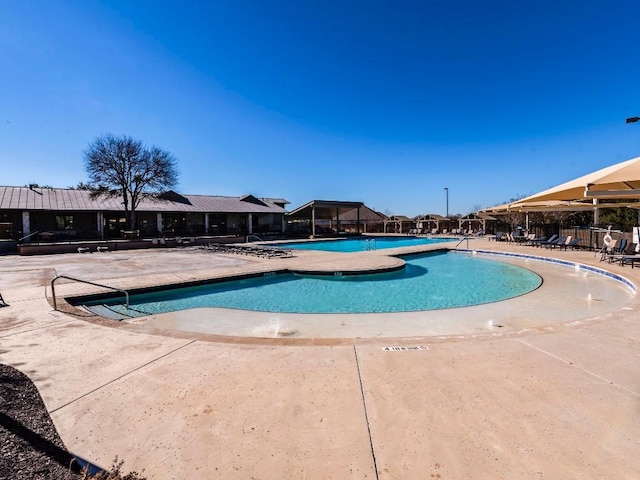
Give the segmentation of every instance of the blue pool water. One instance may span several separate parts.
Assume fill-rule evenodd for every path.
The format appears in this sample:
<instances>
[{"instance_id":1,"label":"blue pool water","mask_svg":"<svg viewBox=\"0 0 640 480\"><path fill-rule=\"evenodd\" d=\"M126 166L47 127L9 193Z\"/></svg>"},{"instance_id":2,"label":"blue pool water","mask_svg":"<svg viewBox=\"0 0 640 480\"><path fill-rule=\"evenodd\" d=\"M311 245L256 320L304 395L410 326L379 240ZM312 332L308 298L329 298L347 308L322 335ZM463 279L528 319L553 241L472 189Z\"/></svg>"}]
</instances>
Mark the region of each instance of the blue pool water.
<instances>
[{"instance_id":1,"label":"blue pool water","mask_svg":"<svg viewBox=\"0 0 640 480\"><path fill-rule=\"evenodd\" d=\"M454 241L460 239L452 238L437 238L415 237L367 237L365 238L355 238L335 240L325 240L306 242L290 242L277 244L278 247L290 249L319 250L337 252L354 252L372 249L383 249L422 245L427 245Z\"/></svg>"},{"instance_id":2,"label":"blue pool water","mask_svg":"<svg viewBox=\"0 0 640 480\"><path fill-rule=\"evenodd\" d=\"M111 301L99 300L85 305L108 305L112 310L134 316L141 316L198 307L217 307L267 312L296 313L381 313L430 310L475 305L507 299L535 290L543 282L540 277L529 270L510 264L464 254L444 253L432 253L406 258L406 268L399 271L381 274L336 277L332 276L304 276L292 274L282 274L136 295L131 296L129 312L122 304L122 297L116 297Z\"/></svg>"}]
</instances>

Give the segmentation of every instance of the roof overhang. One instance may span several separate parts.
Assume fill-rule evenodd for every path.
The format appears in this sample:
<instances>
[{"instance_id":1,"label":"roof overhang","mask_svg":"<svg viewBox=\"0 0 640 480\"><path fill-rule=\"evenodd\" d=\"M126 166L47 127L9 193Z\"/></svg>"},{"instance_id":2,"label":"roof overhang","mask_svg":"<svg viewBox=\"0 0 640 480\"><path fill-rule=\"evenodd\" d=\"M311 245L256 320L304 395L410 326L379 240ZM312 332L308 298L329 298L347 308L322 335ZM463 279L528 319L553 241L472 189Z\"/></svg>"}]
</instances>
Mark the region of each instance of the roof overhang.
<instances>
[{"instance_id":1,"label":"roof overhang","mask_svg":"<svg viewBox=\"0 0 640 480\"><path fill-rule=\"evenodd\" d=\"M287 216L294 218L311 218L313 213L316 219L331 219L363 206L364 202L337 201L317 200L312 200L306 204L288 213Z\"/></svg>"}]
</instances>

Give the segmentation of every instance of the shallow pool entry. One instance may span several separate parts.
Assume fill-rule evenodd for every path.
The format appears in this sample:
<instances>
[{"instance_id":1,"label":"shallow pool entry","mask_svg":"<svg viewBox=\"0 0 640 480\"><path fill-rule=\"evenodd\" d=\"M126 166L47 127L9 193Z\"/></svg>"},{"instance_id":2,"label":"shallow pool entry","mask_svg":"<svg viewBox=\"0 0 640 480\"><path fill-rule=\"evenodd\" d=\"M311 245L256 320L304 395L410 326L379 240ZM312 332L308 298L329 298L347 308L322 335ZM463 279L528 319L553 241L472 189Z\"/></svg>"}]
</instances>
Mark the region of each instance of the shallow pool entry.
<instances>
[{"instance_id":1,"label":"shallow pool entry","mask_svg":"<svg viewBox=\"0 0 640 480\"><path fill-rule=\"evenodd\" d=\"M277 313L325 314L330 313L385 313L433 310L484 304L512 298L534 290L542 284L542 278L528 269L502 262L465 254L441 253L405 257L406 267L401 270L387 273L363 275L321 276L286 274L272 275L187 288L179 288L130 296L130 309L123 306L121 297L84 303L89 308L100 315L116 318L129 318L194 308L211 307Z\"/></svg>"}]
</instances>

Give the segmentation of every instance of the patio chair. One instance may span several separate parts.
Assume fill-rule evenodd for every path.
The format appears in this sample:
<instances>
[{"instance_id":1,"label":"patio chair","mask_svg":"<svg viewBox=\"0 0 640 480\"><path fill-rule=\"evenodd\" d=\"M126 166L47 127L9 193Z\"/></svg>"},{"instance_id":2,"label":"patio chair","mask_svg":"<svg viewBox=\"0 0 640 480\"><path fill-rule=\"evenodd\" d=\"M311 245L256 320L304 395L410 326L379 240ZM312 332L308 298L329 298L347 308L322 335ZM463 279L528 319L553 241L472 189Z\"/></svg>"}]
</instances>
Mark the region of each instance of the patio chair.
<instances>
[{"instance_id":1,"label":"patio chair","mask_svg":"<svg viewBox=\"0 0 640 480\"><path fill-rule=\"evenodd\" d=\"M553 234L550 239L539 243L538 246L547 248L551 245L555 245L559 241L564 241L564 237L558 237L560 236Z\"/></svg>"},{"instance_id":2,"label":"patio chair","mask_svg":"<svg viewBox=\"0 0 640 480\"><path fill-rule=\"evenodd\" d=\"M622 238L620 241L611 253L606 256L606 260L610 263L619 262L622 267L622 261L621 261L623 257L633 257L637 252L637 244L633 243L629 244L627 239Z\"/></svg>"},{"instance_id":3,"label":"patio chair","mask_svg":"<svg viewBox=\"0 0 640 480\"><path fill-rule=\"evenodd\" d=\"M534 244L534 246L539 247L545 246L546 244L557 241L558 237L557 233L552 235L552 236L547 239L546 237L539 237L542 239L537 241Z\"/></svg>"},{"instance_id":4,"label":"patio chair","mask_svg":"<svg viewBox=\"0 0 640 480\"><path fill-rule=\"evenodd\" d=\"M560 244L558 248L566 250L570 248L575 249L573 250L578 250L579 248L580 239L578 238L573 238L561 245Z\"/></svg>"},{"instance_id":5,"label":"patio chair","mask_svg":"<svg viewBox=\"0 0 640 480\"><path fill-rule=\"evenodd\" d=\"M535 235L534 234L534 238L528 241L528 245L537 247L542 242L547 241L547 237L545 236L535 237Z\"/></svg>"},{"instance_id":6,"label":"patio chair","mask_svg":"<svg viewBox=\"0 0 640 480\"><path fill-rule=\"evenodd\" d=\"M629 263L633 269L636 263L640 263L640 244L636 243L632 243L630 248L627 249L627 253L620 256L619 261L620 266L623 266Z\"/></svg>"},{"instance_id":7,"label":"patio chair","mask_svg":"<svg viewBox=\"0 0 640 480\"><path fill-rule=\"evenodd\" d=\"M562 238L564 239L561 241L560 240L548 246L550 248L554 248L559 247L557 248L561 249L571 241L573 237L571 236L567 236Z\"/></svg>"},{"instance_id":8,"label":"patio chair","mask_svg":"<svg viewBox=\"0 0 640 480\"><path fill-rule=\"evenodd\" d=\"M517 243L521 243L525 241L527 237L522 232L518 231L514 233L511 233L511 238L513 242Z\"/></svg>"}]
</instances>

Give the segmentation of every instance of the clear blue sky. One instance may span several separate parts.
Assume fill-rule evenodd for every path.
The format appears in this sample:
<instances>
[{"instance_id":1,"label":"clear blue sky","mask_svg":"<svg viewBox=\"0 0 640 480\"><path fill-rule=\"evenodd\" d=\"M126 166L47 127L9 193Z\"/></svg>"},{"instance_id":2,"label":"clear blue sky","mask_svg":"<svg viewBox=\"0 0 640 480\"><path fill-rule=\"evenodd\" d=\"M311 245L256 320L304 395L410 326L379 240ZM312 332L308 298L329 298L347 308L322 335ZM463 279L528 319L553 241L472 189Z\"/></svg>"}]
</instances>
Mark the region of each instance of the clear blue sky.
<instances>
[{"instance_id":1,"label":"clear blue sky","mask_svg":"<svg viewBox=\"0 0 640 480\"><path fill-rule=\"evenodd\" d=\"M429 1L239 0L188 1L4 0L0 2L0 185L36 183L66 188L86 179L81 156L90 141L104 133L126 134L175 154L180 172L179 192L191 194L277 196L290 200L292 209L312 199L363 201L372 208L397 214L445 213L445 187L449 187L449 212L462 214L535 192L640 154L640 124L625 124L625 117L640 115L640 1L540 0L536 2L456 0Z\"/></svg>"}]
</instances>

